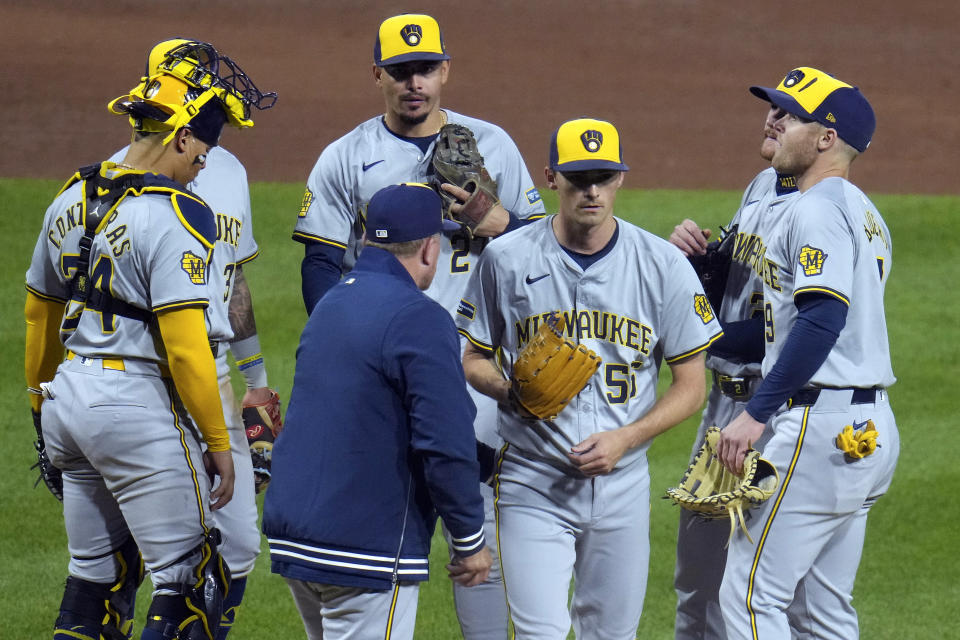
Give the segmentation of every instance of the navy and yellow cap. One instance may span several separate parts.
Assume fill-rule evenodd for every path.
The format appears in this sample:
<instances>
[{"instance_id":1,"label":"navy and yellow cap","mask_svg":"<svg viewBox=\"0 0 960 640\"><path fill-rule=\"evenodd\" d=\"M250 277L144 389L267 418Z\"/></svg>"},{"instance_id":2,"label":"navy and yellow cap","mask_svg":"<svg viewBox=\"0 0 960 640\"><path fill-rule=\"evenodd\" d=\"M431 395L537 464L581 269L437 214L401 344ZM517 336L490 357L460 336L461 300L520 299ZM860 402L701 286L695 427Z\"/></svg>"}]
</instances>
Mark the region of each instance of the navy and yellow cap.
<instances>
[{"instance_id":1,"label":"navy and yellow cap","mask_svg":"<svg viewBox=\"0 0 960 640\"><path fill-rule=\"evenodd\" d=\"M609 169L626 172L630 168L623 163L622 152L618 131L611 123L597 119L582 118L563 123L552 136L550 146L549 165L552 170L563 171L583 171L597 169Z\"/></svg>"},{"instance_id":2,"label":"navy and yellow cap","mask_svg":"<svg viewBox=\"0 0 960 640\"><path fill-rule=\"evenodd\" d=\"M455 231L461 228L457 222L443 218L443 208L441 199L433 189L423 183L402 183L385 187L375 193L368 204L366 215L366 232L368 240L381 243L396 243L412 241L431 236L441 231Z\"/></svg>"},{"instance_id":3,"label":"navy and yellow cap","mask_svg":"<svg viewBox=\"0 0 960 640\"><path fill-rule=\"evenodd\" d=\"M865 151L870 144L876 125L873 109L859 89L841 81L822 71L809 67L799 67L790 71L775 89L751 85L750 90L754 95L775 105L794 115L813 120L829 128L835 129L840 138L861 152Z\"/></svg>"},{"instance_id":4,"label":"navy and yellow cap","mask_svg":"<svg viewBox=\"0 0 960 640\"><path fill-rule=\"evenodd\" d=\"M449 60L438 23L433 17L423 14L403 14L386 19L381 23L374 47L374 65L381 67L389 65L421 60L436 61Z\"/></svg>"}]
</instances>

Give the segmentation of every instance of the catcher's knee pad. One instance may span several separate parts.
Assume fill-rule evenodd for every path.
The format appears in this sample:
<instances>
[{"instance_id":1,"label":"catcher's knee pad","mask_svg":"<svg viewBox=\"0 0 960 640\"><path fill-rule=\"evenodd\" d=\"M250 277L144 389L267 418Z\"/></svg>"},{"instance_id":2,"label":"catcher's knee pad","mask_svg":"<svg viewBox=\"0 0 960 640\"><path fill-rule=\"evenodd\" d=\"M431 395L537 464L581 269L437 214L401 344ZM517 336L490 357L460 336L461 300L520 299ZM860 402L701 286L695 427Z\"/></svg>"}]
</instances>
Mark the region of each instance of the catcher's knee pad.
<instances>
[{"instance_id":1,"label":"catcher's knee pad","mask_svg":"<svg viewBox=\"0 0 960 640\"><path fill-rule=\"evenodd\" d=\"M158 591L174 593L161 593L154 597L147 615L144 637L183 640L215 640L219 629L224 602L227 596L231 580L229 569L217 550L220 539L219 531L213 528L198 548L201 555L200 560L193 570L192 581L184 584L157 584Z\"/></svg>"},{"instance_id":2,"label":"catcher's knee pad","mask_svg":"<svg viewBox=\"0 0 960 640\"><path fill-rule=\"evenodd\" d=\"M132 636L136 592L144 577L143 561L135 541L131 535L120 548L112 552L119 567L117 581L112 584L92 582L71 576L67 580L56 626L60 630L70 629L76 633L92 633L95 640L126 640Z\"/></svg>"}]
</instances>

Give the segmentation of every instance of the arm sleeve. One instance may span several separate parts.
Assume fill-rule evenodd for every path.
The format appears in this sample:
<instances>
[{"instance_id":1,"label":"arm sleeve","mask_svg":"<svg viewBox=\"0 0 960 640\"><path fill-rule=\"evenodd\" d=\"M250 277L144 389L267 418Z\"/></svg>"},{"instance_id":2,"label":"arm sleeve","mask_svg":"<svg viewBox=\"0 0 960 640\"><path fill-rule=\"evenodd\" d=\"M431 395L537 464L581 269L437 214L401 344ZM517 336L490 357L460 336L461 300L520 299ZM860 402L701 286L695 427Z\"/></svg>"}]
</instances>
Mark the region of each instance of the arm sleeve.
<instances>
[{"instance_id":1,"label":"arm sleeve","mask_svg":"<svg viewBox=\"0 0 960 640\"><path fill-rule=\"evenodd\" d=\"M432 502L451 534L454 552L460 556L469 556L481 550L485 544L483 533L484 509L479 489L479 468L473 422L477 411L468 392L460 360L460 346L454 326L447 312L434 302L424 300L401 310L391 324L387 340L391 346L385 348L386 361L396 366L404 388L404 402L410 417L411 448L422 467Z\"/></svg>"},{"instance_id":2,"label":"arm sleeve","mask_svg":"<svg viewBox=\"0 0 960 640\"><path fill-rule=\"evenodd\" d=\"M708 348L709 355L736 362L751 362L758 363L762 361L765 351L765 342L763 330L763 317L759 315L746 320L721 323L725 334Z\"/></svg>"},{"instance_id":3,"label":"arm sleeve","mask_svg":"<svg viewBox=\"0 0 960 640\"><path fill-rule=\"evenodd\" d=\"M56 370L64 355L63 347L59 339L59 328L65 305L57 301L44 299L28 291L24 312L26 323L25 376L28 389L37 390L41 382L49 382L54 377ZM29 395L32 409L39 412L43 397L34 391Z\"/></svg>"},{"instance_id":4,"label":"arm sleeve","mask_svg":"<svg viewBox=\"0 0 960 640\"><path fill-rule=\"evenodd\" d=\"M196 422L211 452L228 451L230 446L221 405L215 362L209 346L203 308L189 307L158 313L157 318L161 335L167 354L169 367L176 387L185 407Z\"/></svg>"},{"instance_id":5,"label":"arm sleeve","mask_svg":"<svg viewBox=\"0 0 960 640\"><path fill-rule=\"evenodd\" d=\"M782 352L753 397L744 408L757 421L765 423L773 413L810 379L825 361L845 325L848 306L832 295L807 293L797 297L798 317L788 336Z\"/></svg>"},{"instance_id":6,"label":"arm sleeve","mask_svg":"<svg viewBox=\"0 0 960 640\"><path fill-rule=\"evenodd\" d=\"M323 295L341 279L341 266L345 253L344 249L327 244L317 243L306 243L304 256L301 266L302 288L303 298L308 315Z\"/></svg>"}]
</instances>

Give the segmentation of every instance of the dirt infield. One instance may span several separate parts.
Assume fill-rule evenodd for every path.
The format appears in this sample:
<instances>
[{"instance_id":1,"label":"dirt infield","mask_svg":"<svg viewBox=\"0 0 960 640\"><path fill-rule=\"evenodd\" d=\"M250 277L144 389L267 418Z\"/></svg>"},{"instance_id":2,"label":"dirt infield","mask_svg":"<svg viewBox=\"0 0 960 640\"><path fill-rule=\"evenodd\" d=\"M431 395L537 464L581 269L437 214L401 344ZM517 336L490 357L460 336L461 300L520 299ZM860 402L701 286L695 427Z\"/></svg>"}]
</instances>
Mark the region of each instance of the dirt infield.
<instances>
[{"instance_id":1,"label":"dirt infield","mask_svg":"<svg viewBox=\"0 0 960 640\"><path fill-rule=\"evenodd\" d=\"M2 0L0 30L3 147L0 176L64 178L79 165L103 159L124 143L129 130L123 119L107 114L105 104L137 83L147 50L157 41L179 34L209 40L240 63L263 89L276 89L281 96L276 109L256 115L257 127L247 132L226 131L223 142L245 162L252 180L303 182L322 147L383 107L370 72L374 31L381 19L408 9L437 16L454 62L442 104L500 124L515 138L540 186L548 136L564 120L584 114L611 120L621 129L630 170L628 187L741 189L762 164L757 154L763 106L746 91L749 84L773 84L793 66L817 66L860 86L877 110L878 128L871 150L854 165L854 180L868 191L893 193L957 193L959 125L954 113L960 98L960 53L955 45L960 3L931 0L874 0L864 3L818 0L789 4L742 0L495 1L469 4L423 0L412 6L394 1L275 1L144 2L92 0L25 3Z\"/></svg>"}]
</instances>

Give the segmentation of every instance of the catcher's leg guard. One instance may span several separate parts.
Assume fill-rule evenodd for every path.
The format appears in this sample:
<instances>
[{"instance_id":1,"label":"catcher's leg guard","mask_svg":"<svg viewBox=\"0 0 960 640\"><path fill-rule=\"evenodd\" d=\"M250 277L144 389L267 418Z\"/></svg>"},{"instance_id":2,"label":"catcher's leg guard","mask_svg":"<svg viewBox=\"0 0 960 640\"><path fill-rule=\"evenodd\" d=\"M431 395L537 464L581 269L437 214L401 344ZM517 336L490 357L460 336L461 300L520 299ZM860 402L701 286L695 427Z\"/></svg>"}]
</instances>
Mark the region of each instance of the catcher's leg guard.
<instances>
[{"instance_id":1,"label":"catcher's leg guard","mask_svg":"<svg viewBox=\"0 0 960 640\"><path fill-rule=\"evenodd\" d=\"M242 600L245 590L247 578L243 577L231 581L228 592L223 601L223 611L221 617L220 626L215 640L225 640L235 621L237 610Z\"/></svg>"},{"instance_id":2,"label":"catcher's leg guard","mask_svg":"<svg viewBox=\"0 0 960 640\"><path fill-rule=\"evenodd\" d=\"M97 583L70 576L67 580L58 618L56 624L54 638L84 638L88 636L94 640L128 640L132 635L136 592L144 577L143 562L136 544L131 535L119 549L113 552L119 566L119 577L114 584Z\"/></svg>"},{"instance_id":3,"label":"catcher's leg guard","mask_svg":"<svg viewBox=\"0 0 960 640\"><path fill-rule=\"evenodd\" d=\"M196 580L191 584L156 584L158 590L175 593L162 593L154 597L147 615L147 619L141 640L215 640L218 633L225 599L228 595L231 581L229 569L217 550L220 539L219 531L213 528L200 546L201 557L193 573Z\"/></svg>"}]
</instances>

